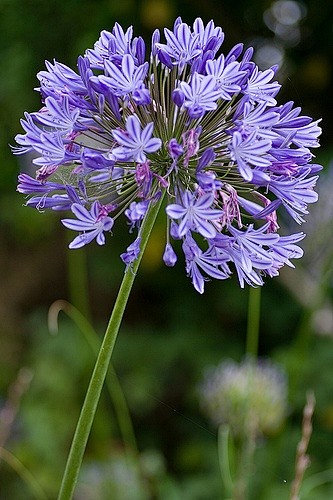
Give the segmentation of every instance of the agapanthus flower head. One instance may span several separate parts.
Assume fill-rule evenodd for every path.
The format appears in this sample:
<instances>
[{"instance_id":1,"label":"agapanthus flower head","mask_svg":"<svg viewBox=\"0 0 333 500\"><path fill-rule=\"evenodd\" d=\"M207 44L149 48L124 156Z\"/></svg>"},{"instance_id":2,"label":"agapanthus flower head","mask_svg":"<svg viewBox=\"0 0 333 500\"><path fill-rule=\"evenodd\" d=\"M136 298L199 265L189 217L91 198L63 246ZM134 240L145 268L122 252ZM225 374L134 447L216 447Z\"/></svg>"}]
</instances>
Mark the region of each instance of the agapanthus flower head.
<instances>
[{"instance_id":1,"label":"agapanthus flower head","mask_svg":"<svg viewBox=\"0 0 333 500\"><path fill-rule=\"evenodd\" d=\"M272 435L280 429L287 415L287 383L286 376L282 369L270 362L261 360L257 363L253 360L246 360L240 363L232 361L225 361L216 367L208 370L200 387L200 403L204 412L216 426L223 424L230 425L234 435L238 437L244 437L252 432L256 435Z\"/></svg>"},{"instance_id":2,"label":"agapanthus flower head","mask_svg":"<svg viewBox=\"0 0 333 500\"><path fill-rule=\"evenodd\" d=\"M58 61L46 62L46 69L38 74L43 105L39 112L27 113L21 123L25 133L16 135L16 155L34 151L35 179L26 174L20 175L18 190L29 197L27 204L38 209L70 210L75 218L63 218L62 222L67 228L80 232L69 246L75 249L95 240L104 245L106 232L115 231L114 222L123 213L128 219L130 232L136 231L134 240L120 258L130 266L139 254L142 222L150 206L165 195L166 233L163 261L169 266L175 265L177 258L171 239L182 240L186 269L197 291L203 293L205 281L212 278L226 279L236 270L240 284L262 285L264 275L275 276L284 264L292 266L291 259L301 257L302 251L296 244L304 237L303 233L280 236L277 211L282 211L300 224L308 212L308 204L318 200L314 188L320 166L311 163L313 155L310 149L318 147L319 122L301 114L301 109L291 102L279 105L276 98L281 85L275 80L276 66L262 72L252 60L253 49L238 44L227 53L222 53L224 32L211 21L205 26L201 19L196 19L192 27L177 18L172 29L164 29L164 42L158 29L152 35L151 54L145 54L145 44L141 37L133 38L133 27L124 30L117 22L111 31L103 31L94 46L78 59L76 72Z\"/></svg>"}]
</instances>

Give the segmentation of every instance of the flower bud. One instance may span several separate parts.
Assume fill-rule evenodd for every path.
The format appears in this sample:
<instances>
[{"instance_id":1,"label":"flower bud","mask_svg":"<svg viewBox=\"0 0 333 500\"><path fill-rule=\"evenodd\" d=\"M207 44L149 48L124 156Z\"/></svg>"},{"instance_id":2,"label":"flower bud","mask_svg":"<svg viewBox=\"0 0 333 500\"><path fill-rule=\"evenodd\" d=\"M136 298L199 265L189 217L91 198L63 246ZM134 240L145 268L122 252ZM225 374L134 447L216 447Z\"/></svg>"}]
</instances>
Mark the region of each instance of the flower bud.
<instances>
[{"instance_id":1,"label":"flower bud","mask_svg":"<svg viewBox=\"0 0 333 500\"><path fill-rule=\"evenodd\" d=\"M177 262L177 258L176 254L173 249L170 243L167 243L165 249L163 256L163 260L166 266L167 265L169 267L173 267L176 263Z\"/></svg>"},{"instance_id":2,"label":"flower bud","mask_svg":"<svg viewBox=\"0 0 333 500\"><path fill-rule=\"evenodd\" d=\"M183 105L185 98L184 94L183 93L180 89L175 89L172 93L172 99L175 104L179 107L180 107Z\"/></svg>"}]
</instances>

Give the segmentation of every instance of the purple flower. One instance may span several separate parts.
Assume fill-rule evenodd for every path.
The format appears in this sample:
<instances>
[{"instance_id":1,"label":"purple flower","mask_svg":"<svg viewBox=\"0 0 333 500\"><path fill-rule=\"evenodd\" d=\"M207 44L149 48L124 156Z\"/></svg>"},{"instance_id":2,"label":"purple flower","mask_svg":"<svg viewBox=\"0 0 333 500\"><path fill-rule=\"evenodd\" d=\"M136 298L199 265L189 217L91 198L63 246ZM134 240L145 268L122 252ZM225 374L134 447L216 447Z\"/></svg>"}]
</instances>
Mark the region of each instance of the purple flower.
<instances>
[{"instance_id":1,"label":"purple flower","mask_svg":"<svg viewBox=\"0 0 333 500\"><path fill-rule=\"evenodd\" d=\"M212 242L212 251L218 255L224 256L234 263L235 267L241 287L243 288L245 283L255 286L259 286L263 284L262 273L264 270L269 276L274 276L278 275L278 271L284 264L291 265L289 258L300 258L302 255L302 251L295 243L299 242L305 235L300 233L281 238L277 233L266 233L270 224L266 224L256 231L251 224L245 232L229 227L232 236L223 235L219 234Z\"/></svg>"},{"instance_id":2,"label":"purple flower","mask_svg":"<svg viewBox=\"0 0 333 500\"><path fill-rule=\"evenodd\" d=\"M274 98L280 89L281 85L276 82L271 82L271 81L275 74L272 69L268 69L264 71L260 71L256 66L251 75L245 88L244 93L251 103L255 103L266 102L270 106L274 106L277 102Z\"/></svg>"},{"instance_id":3,"label":"purple flower","mask_svg":"<svg viewBox=\"0 0 333 500\"><path fill-rule=\"evenodd\" d=\"M103 206L96 200L89 211L83 206L77 203L72 204L71 210L77 219L61 219L64 226L72 230L79 231L82 233L78 236L70 243L69 248L79 248L89 243L95 238L99 245L105 244L105 238L104 231L110 231L114 223L113 219L107 215L107 212Z\"/></svg>"},{"instance_id":4,"label":"purple flower","mask_svg":"<svg viewBox=\"0 0 333 500\"><path fill-rule=\"evenodd\" d=\"M125 33L123 29L117 22L111 32L104 30L102 31L99 40L94 45L94 49L87 49L86 54L85 54L91 63L92 67L99 69L104 69L105 61L114 61L121 62L123 56L129 53L133 56L135 51L133 46L131 45L133 33L133 27L129 27Z\"/></svg>"},{"instance_id":5,"label":"purple flower","mask_svg":"<svg viewBox=\"0 0 333 500\"><path fill-rule=\"evenodd\" d=\"M126 252L121 254L120 256L122 260L126 265L130 265L131 264L138 258L140 252L140 248L141 240L139 237L128 247Z\"/></svg>"},{"instance_id":6,"label":"purple flower","mask_svg":"<svg viewBox=\"0 0 333 500\"><path fill-rule=\"evenodd\" d=\"M53 127L63 133L70 133L74 128L80 113L77 108L72 109L69 104L68 96L64 96L59 100L57 100L52 97L47 97L45 100L45 107L39 112L32 115L41 124L45 126Z\"/></svg>"},{"instance_id":7,"label":"purple flower","mask_svg":"<svg viewBox=\"0 0 333 500\"><path fill-rule=\"evenodd\" d=\"M223 54L215 60L208 60L206 64L206 69L207 75L210 75L214 77L216 82L216 88L218 88L220 92L220 97L226 100L231 100L234 95L240 92L241 88L240 84L247 72L240 70L240 63L235 61L226 64L225 58Z\"/></svg>"},{"instance_id":8,"label":"purple flower","mask_svg":"<svg viewBox=\"0 0 333 500\"><path fill-rule=\"evenodd\" d=\"M275 125L278 123L280 116L277 112L272 110L272 108L267 108L266 101L256 106L247 102L242 105L237 113L240 113L240 119L234 121L237 129L243 136L247 136L256 132L256 137L273 140L277 138L277 133L273 130Z\"/></svg>"},{"instance_id":9,"label":"purple flower","mask_svg":"<svg viewBox=\"0 0 333 500\"><path fill-rule=\"evenodd\" d=\"M121 67L119 67L114 63L110 61L105 61L105 69L106 75L101 75L97 77L92 77L91 80L100 82L110 89L115 96L122 97L127 96L144 88L143 82L146 76L148 69L148 63L145 63L137 67L132 56L129 54L125 54L122 59L121 63ZM149 99L146 104L150 102Z\"/></svg>"},{"instance_id":10,"label":"purple flower","mask_svg":"<svg viewBox=\"0 0 333 500\"><path fill-rule=\"evenodd\" d=\"M171 240L180 240L185 259L186 271L197 291L203 294L205 281L213 278L221 280L236 272L240 285L262 286L265 276L276 276L283 265L292 266L292 259L301 258L303 251L297 244L304 234L280 235L279 215L282 207L290 218L302 224L309 204L317 201L315 186L321 166L311 163L314 157L311 150L319 146L320 125L291 102L278 105L277 96L281 86L275 79L276 66L261 71L252 59L254 50L238 43L227 53L219 52L225 37L222 29L210 21L206 24L198 17L190 27L180 17L175 20L173 28L164 30L164 41L158 29L153 32L151 54L145 54L146 47L142 37L133 37L133 27L123 29L117 22L111 31L102 31L94 46L77 59L77 72L56 61L46 63L46 70L39 73L42 108L34 113L26 113L21 123L23 132L16 136L15 154L31 154L35 175L20 174L17 190L27 196L26 205L41 210L71 210L76 218L62 219L65 226L80 233L70 244L70 248L78 248L96 239L98 244L104 244L106 231L113 229L114 221L124 215L129 222L129 231L138 230L137 238L121 255L123 262L129 266L138 258L144 222L152 205L165 194L166 200L165 212L167 231L163 260L167 266L176 265L177 256Z\"/></svg>"},{"instance_id":11,"label":"purple flower","mask_svg":"<svg viewBox=\"0 0 333 500\"><path fill-rule=\"evenodd\" d=\"M216 89L216 79L211 75L204 76L197 73L194 73L189 84L185 82L181 82L179 85L179 90L184 97L184 107L188 109L189 115L192 118L200 118L207 111L215 110L217 106L216 100L221 96L221 92Z\"/></svg>"},{"instance_id":12,"label":"purple flower","mask_svg":"<svg viewBox=\"0 0 333 500\"><path fill-rule=\"evenodd\" d=\"M269 223L267 231L276 233L279 228L276 210L281 206L281 200L277 199L271 202L266 196L258 193L258 198L265 204L265 208L254 202L246 199L240 196L237 196L238 207L240 206L257 219L266 219Z\"/></svg>"},{"instance_id":13,"label":"purple flower","mask_svg":"<svg viewBox=\"0 0 333 500\"><path fill-rule=\"evenodd\" d=\"M201 18L196 18L193 24L193 33L198 36L198 46L204 51L210 50L215 54L222 44L224 39L224 33L220 27L215 27L214 23L211 19L206 26L205 26Z\"/></svg>"},{"instance_id":14,"label":"purple flower","mask_svg":"<svg viewBox=\"0 0 333 500\"><path fill-rule=\"evenodd\" d=\"M42 182L37 180L26 174L23 173L18 175L18 182L17 191L21 193L28 194L42 193L45 194L57 190L62 189L63 185L59 183L51 182Z\"/></svg>"},{"instance_id":15,"label":"purple flower","mask_svg":"<svg viewBox=\"0 0 333 500\"><path fill-rule=\"evenodd\" d=\"M157 43L156 48L160 51L166 53L170 58L174 59L174 64L179 66L179 69L182 70L186 63L192 61L193 59L201 54L201 50L198 45L199 38L199 34L192 34L189 26L184 23L180 22L175 24L173 32L166 28L164 29L164 33L167 43L165 44Z\"/></svg>"},{"instance_id":16,"label":"purple flower","mask_svg":"<svg viewBox=\"0 0 333 500\"><path fill-rule=\"evenodd\" d=\"M319 176L307 177L309 172L306 171L298 177L290 178L289 176L276 179L272 178L269 185L270 191L275 194L296 222L301 223L305 221L300 214L307 214L307 204L314 203L318 200L318 195L313 189Z\"/></svg>"},{"instance_id":17,"label":"purple flower","mask_svg":"<svg viewBox=\"0 0 333 500\"><path fill-rule=\"evenodd\" d=\"M202 155L199 160L197 166L196 173L200 172L205 168L211 165L214 160L216 159L216 155L214 152L213 148L210 147L203 151Z\"/></svg>"},{"instance_id":18,"label":"purple flower","mask_svg":"<svg viewBox=\"0 0 333 500\"><path fill-rule=\"evenodd\" d=\"M183 244L183 249L186 261L186 270L192 281L194 287L201 295L204 291L204 284L207 278L202 275L202 270L207 275L216 279L225 279L229 277L230 273L229 269L225 264L228 259L222 255L212 255L211 252L203 252L191 236L188 233ZM222 265L222 269L218 267Z\"/></svg>"},{"instance_id":19,"label":"purple flower","mask_svg":"<svg viewBox=\"0 0 333 500\"><path fill-rule=\"evenodd\" d=\"M86 89L81 77L65 64L54 61L53 65L48 61L44 62L48 71L42 71L37 74L37 77L41 84L40 90L44 96L55 95L66 95L70 96L71 92L75 92L77 94L86 94Z\"/></svg>"},{"instance_id":20,"label":"purple flower","mask_svg":"<svg viewBox=\"0 0 333 500\"><path fill-rule=\"evenodd\" d=\"M177 160L183 153L184 151L183 147L179 144L175 138L173 138L169 141L168 146L168 151L170 156L173 160Z\"/></svg>"},{"instance_id":21,"label":"purple flower","mask_svg":"<svg viewBox=\"0 0 333 500\"><path fill-rule=\"evenodd\" d=\"M310 117L304 116L299 116L302 108L292 108L293 103L289 101L286 105L276 108L279 114L279 120L273 128L280 140L276 141L283 145L289 139L288 143L291 142L301 148L315 148L319 147L318 137L321 133L321 128L317 125L321 120L313 121Z\"/></svg>"},{"instance_id":22,"label":"purple flower","mask_svg":"<svg viewBox=\"0 0 333 500\"><path fill-rule=\"evenodd\" d=\"M101 153L89 148L85 148L82 153L81 158L82 164L85 168L93 170L99 170L110 169L114 166L115 162L109 159L106 155Z\"/></svg>"},{"instance_id":23,"label":"purple flower","mask_svg":"<svg viewBox=\"0 0 333 500\"><path fill-rule=\"evenodd\" d=\"M242 231L231 226L229 226L229 231L233 237L233 246L239 248L243 265L248 268L255 264L255 267L264 269L271 263L271 259L267 253L265 247L269 247L278 242L280 236L276 233L266 233L267 226L263 226L256 231L251 224L246 231Z\"/></svg>"},{"instance_id":24,"label":"purple flower","mask_svg":"<svg viewBox=\"0 0 333 500\"><path fill-rule=\"evenodd\" d=\"M252 167L269 167L271 163L270 159L268 158L266 154L271 148L271 141L263 139L256 140L256 130L247 137L243 138L240 132L237 131L232 134L232 141L229 147L231 158L237 163L239 171L243 178L248 182L252 181L253 176Z\"/></svg>"},{"instance_id":25,"label":"purple flower","mask_svg":"<svg viewBox=\"0 0 333 500\"><path fill-rule=\"evenodd\" d=\"M12 148L14 154L18 154L19 155L27 153L34 150L34 145L40 141L40 137L41 131L33 119L32 115L25 113L25 120L22 118L20 122L22 127L26 133L24 134L17 134L14 139L19 146L17 146Z\"/></svg>"},{"instance_id":26,"label":"purple flower","mask_svg":"<svg viewBox=\"0 0 333 500\"><path fill-rule=\"evenodd\" d=\"M63 139L62 135L58 131L53 133L41 133L38 140L34 141L34 150L43 155L33 160L34 164L39 166L58 165L66 163L66 162L75 160L79 158L78 148L74 147L72 152L70 149L68 149L66 144Z\"/></svg>"},{"instance_id":27,"label":"purple flower","mask_svg":"<svg viewBox=\"0 0 333 500\"><path fill-rule=\"evenodd\" d=\"M170 243L167 243L165 249L163 256L163 260L166 266L167 265L168 267L172 267L176 264L177 260L177 256Z\"/></svg>"},{"instance_id":28,"label":"purple flower","mask_svg":"<svg viewBox=\"0 0 333 500\"><path fill-rule=\"evenodd\" d=\"M300 241L305 237L305 233L296 233L296 234L285 236L281 236L275 244L269 251L273 258L273 266L266 271L268 275L273 276L278 275L278 271L283 265L287 265L290 267L294 267L294 266L290 259L299 258L303 257L303 250L296 244Z\"/></svg>"},{"instance_id":29,"label":"purple flower","mask_svg":"<svg viewBox=\"0 0 333 500\"><path fill-rule=\"evenodd\" d=\"M196 173L196 177L199 185L202 190L206 192L211 192L218 193L222 186L222 182L216 178L218 177L213 170L204 170L215 160L216 156L212 148L207 148L203 153L197 165Z\"/></svg>"},{"instance_id":30,"label":"purple flower","mask_svg":"<svg viewBox=\"0 0 333 500\"><path fill-rule=\"evenodd\" d=\"M73 204L73 202L67 194L54 194L48 197L46 194L41 196L33 196L27 200L26 206L35 208L39 211L43 211L47 209L51 209L57 211L61 211L70 210Z\"/></svg>"},{"instance_id":31,"label":"purple flower","mask_svg":"<svg viewBox=\"0 0 333 500\"><path fill-rule=\"evenodd\" d=\"M132 224L131 227L132 228L140 222L144 217L147 211L148 207L148 201L143 201L141 202L132 202L129 207L129 208L125 210L125 214L126 216Z\"/></svg>"},{"instance_id":32,"label":"purple flower","mask_svg":"<svg viewBox=\"0 0 333 500\"><path fill-rule=\"evenodd\" d=\"M137 116L133 115L134 116L129 116L126 122L126 131L120 130L113 130L112 133L113 137L120 146L113 149L112 152L112 157L117 161L135 161L139 163L144 163L147 157L145 153L152 153L157 151L161 147L162 143L161 139L157 138L152 138L154 123L150 121L141 131L141 125Z\"/></svg>"},{"instance_id":33,"label":"purple flower","mask_svg":"<svg viewBox=\"0 0 333 500\"><path fill-rule=\"evenodd\" d=\"M216 230L210 221L217 220L223 215L221 210L212 208L214 201L214 196L210 194L206 194L202 196L198 196L188 191L185 191L182 196L180 204L171 204L167 206L166 211L167 215L172 219L181 219L178 229L179 238L183 236L190 230L196 231L206 238L213 238L216 234Z\"/></svg>"}]
</instances>

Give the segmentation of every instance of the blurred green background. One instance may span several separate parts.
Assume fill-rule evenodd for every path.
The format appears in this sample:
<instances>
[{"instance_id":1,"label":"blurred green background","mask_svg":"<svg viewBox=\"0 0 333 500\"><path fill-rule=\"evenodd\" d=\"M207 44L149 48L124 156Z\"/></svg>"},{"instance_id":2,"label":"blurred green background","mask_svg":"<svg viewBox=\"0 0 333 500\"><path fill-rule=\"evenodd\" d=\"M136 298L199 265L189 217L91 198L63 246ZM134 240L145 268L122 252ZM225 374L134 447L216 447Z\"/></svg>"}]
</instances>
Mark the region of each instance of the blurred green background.
<instances>
[{"instance_id":1,"label":"blurred green background","mask_svg":"<svg viewBox=\"0 0 333 500\"><path fill-rule=\"evenodd\" d=\"M287 423L278 435L258 443L250 498L263 499L288 498L294 471L295 451L301 430L302 410L307 389L313 388L317 401L307 478L327 470L321 485L303 498L320 499L333 498L333 356L332 262L333 252L332 152L333 70L333 5L323 0L232 0L173 0L123 0L119 2L103 0L0 0L0 281L0 500L40 498L29 475L35 477L49 499L55 498L71 439L95 358L77 324L61 312L58 335L50 335L46 318L51 304L60 298L70 301L91 321L102 336L124 270L118 254L130 243L125 222L102 249L93 244L85 250L67 251L69 237L56 214L39 213L24 206L24 198L15 191L18 171L26 167L23 157L12 157L9 145L13 145L24 111L31 112L40 108L36 73L44 68L44 61L56 59L75 69L77 56L95 43L102 29L111 30L117 20L124 28L133 24L136 35L142 35L148 43L154 28L170 27L179 14L190 25L197 16L221 26L225 33L224 52L240 41L256 48L256 61L263 70L276 62L281 67L277 76L283 85L278 102L292 100L315 119L323 117L322 147L317 158L325 167L319 186L322 201L310 209L304 245L306 256L296 269L283 271L280 277L267 282L262 292L259 355L279 362L289 378L289 411ZM216 431L200 408L198 388L206 368L227 359L241 360L245 354L248 290L240 290L235 276L227 282L207 283L205 296L198 296L190 284L181 261L172 269L166 269L161 260L165 236L163 219L155 229L132 294L114 354L114 366L125 395L133 422L145 483L139 485L134 471L126 469L124 439L116 417L117 405L107 392L103 395L90 440L77 498L82 500L142 498L208 500L224 498L217 456Z\"/></svg>"}]
</instances>

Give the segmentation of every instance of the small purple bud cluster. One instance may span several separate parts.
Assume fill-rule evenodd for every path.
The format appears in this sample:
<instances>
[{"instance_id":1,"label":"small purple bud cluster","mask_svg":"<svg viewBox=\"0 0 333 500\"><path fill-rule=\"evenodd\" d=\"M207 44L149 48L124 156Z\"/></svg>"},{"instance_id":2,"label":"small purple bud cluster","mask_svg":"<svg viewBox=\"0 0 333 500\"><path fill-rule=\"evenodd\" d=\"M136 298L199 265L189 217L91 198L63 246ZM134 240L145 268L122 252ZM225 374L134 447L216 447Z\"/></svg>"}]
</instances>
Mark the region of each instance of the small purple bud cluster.
<instances>
[{"instance_id":1,"label":"small purple bud cluster","mask_svg":"<svg viewBox=\"0 0 333 500\"><path fill-rule=\"evenodd\" d=\"M19 177L18 191L29 196L26 204L38 209L71 210L74 217L61 220L66 227L79 233L70 244L70 248L79 248L95 239L100 245L105 243L105 233L111 230L118 215L125 213L131 231L137 231L134 241L120 257L128 266L137 258L140 248L142 222L150 206L165 194L167 225L166 243L163 259L166 265L173 266L178 261L170 239L181 240L188 274L196 290L203 294L205 281L210 278L227 279L236 270L240 284L263 285L263 275L276 276L283 265L293 266L290 259L302 257L302 250L297 244L304 236L303 232L283 237L278 232L277 210L282 207L297 223L303 223L308 204L318 201L314 190L320 165L310 163L313 157L310 149L319 147L320 126L291 102L279 106L276 99L281 84L274 80L276 66L261 72L252 60L253 50L238 43L228 54L218 54L224 39L223 31L211 21L205 26L199 17L191 28L178 17L172 30L164 29L164 44L158 29L153 33L150 59L145 61L145 44L141 37L135 38L131 27L125 31L116 23L111 33L104 30L94 47L78 58L77 72L57 61L46 63L46 70L38 73L43 106L37 113L26 113L21 123L25 133L16 136L16 155L34 151L35 179L23 172Z\"/></svg>"}]
</instances>

